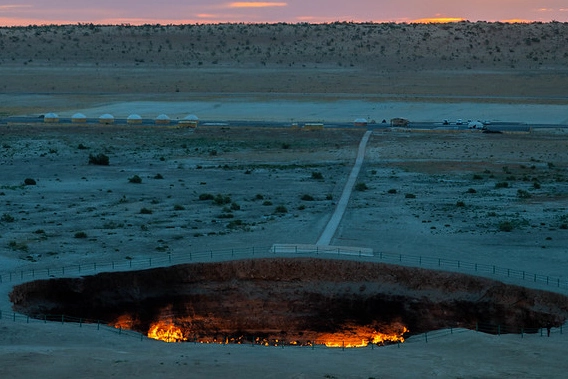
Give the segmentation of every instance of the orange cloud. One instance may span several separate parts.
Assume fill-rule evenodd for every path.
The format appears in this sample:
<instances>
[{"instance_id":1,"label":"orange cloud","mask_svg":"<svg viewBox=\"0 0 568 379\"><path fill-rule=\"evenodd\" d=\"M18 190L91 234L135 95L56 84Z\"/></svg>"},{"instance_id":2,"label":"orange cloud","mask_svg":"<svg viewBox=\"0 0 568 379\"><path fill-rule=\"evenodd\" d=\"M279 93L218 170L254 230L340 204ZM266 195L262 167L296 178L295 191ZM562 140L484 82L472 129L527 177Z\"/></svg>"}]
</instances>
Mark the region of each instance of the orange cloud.
<instances>
[{"instance_id":1,"label":"orange cloud","mask_svg":"<svg viewBox=\"0 0 568 379\"><path fill-rule=\"evenodd\" d=\"M432 18L424 18L418 19L411 21L414 23L448 23L464 21L465 20L464 18L454 17L436 17Z\"/></svg>"},{"instance_id":2,"label":"orange cloud","mask_svg":"<svg viewBox=\"0 0 568 379\"><path fill-rule=\"evenodd\" d=\"M283 2L232 2L227 5L231 8L254 8L275 7L284 7L288 5L287 3Z\"/></svg>"}]
</instances>

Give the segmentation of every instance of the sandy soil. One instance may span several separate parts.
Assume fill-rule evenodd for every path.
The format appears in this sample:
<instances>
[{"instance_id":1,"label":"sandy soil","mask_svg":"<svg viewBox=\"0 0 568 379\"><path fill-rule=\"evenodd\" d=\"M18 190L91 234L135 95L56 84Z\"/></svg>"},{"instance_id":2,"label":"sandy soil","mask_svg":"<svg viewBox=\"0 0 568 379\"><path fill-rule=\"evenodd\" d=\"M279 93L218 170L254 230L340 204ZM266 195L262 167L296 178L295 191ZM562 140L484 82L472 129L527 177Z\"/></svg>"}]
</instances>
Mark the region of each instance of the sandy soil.
<instances>
[{"instance_id":1,"label":"sandy soil","mask_svg":"<svg viewBox=\"0 0 568 379\"><path fill-rule=\"evenodd\" d=\"M347 120L365 116L377 120L400 116L415 120L436 121L449 117L558 124L553 130L529 134L419 133L406 130L376 130L371 137L359 179L369 189L353 193L348 210L331 244L370 247L373 251L456 259L524 270L566 280L565 258L568 239L566 123L562 94L566 87L562 56L543 51L545 44L535 41L499 49L504 54L514 50L523 73L510 68L511 61L486 59L482 65L464 66L488 47L481 45L459 57L448 52L440 71L434 55L422 71L409 60L416 51L392 61L395 66L405 62L406 72L347 63L332 69L311 62L310 71L297 70L253 65L259 55L242 62L236 71L206 62L206 72L170 65L167 57L140 71L110 54L103 67L94 65L96 58L77 58L65 32L41 46L62 50L56 63L47 62L48 50L36 56L40 36L32 29L3 31L4 51L16 51L15 64L4 58L0 72L4 87L0 115L41 114L52 111L69 116L78 110L94 118L105 112L124 116L136 112L150 118L165 112L175 119L191 113L215 119ZM141 259L189 250L199 251L252 245L269 247L274 243L315 243L334 209L355 158L363 129L330 129L314 132L262 128L200 127L195 132L164 127L1 125L0 192L1 211L0 260L2 273L88 263ZM5 377L104 377L113 376L164 377L307 377L347 378L440 376L445 377L565 377L566 334L555 328L550 337L509 335L495 336L460 330L439 334L437 338L414 337L399 347L350 350L166 344L85 326L10 319L8 294L14 282L0 284L0 376ZM478 41L473 24L459 25L432 35L436 41ZM558 33L529 26L534 38L560 43ZM110 166L88 165L90 153L108 155ZM231 198L222 206L198 198L207 193ZM426 47L422 28L406 44ZM32 49L10 49L15 37L28 42ZM82 30L73 33L80 50ZM128 181L136 174L143 180L139 185ZM23 185L25 178L33 178L37 185ZM309 48L299 59L314 56ZM243 80L243 70L254 80ZM306 193L315 200L301 200ZM283 205L288 212L275 211Z\"/></svg>"}]
</instances>

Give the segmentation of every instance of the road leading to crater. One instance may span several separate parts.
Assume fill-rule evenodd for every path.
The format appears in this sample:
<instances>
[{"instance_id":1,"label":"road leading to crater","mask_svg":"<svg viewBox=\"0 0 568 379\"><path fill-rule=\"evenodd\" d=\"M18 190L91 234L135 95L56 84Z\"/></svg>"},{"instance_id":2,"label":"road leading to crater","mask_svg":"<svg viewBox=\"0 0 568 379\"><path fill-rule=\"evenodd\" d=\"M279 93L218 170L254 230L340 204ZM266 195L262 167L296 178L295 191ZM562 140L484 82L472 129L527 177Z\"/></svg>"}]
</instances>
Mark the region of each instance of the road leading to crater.
<instances>
[{"instance_id":1,"label":"road leading to crater","mask_svg":"<svg viewBox=\"0 0 568 379\"><path fill-rule=\"evenodd\" d=\"M335 210L322 234L320 236L316 244L319 246L325 246L329 245L344 215L352 191L359 174L360 168L364 160L366 146L372 132L373 131L367 131L362 138L359 145L356 160Z\"/></svg>"}]
</instances>

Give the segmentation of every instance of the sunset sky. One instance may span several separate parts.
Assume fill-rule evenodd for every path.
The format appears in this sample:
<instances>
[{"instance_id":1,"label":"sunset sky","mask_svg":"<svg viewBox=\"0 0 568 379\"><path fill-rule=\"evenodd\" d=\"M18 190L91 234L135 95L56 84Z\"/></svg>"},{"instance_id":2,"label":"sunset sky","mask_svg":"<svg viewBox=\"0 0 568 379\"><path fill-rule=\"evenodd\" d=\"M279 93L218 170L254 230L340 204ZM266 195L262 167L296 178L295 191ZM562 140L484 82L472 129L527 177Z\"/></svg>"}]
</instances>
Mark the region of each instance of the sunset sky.
<instances>
[{"instance_id":1,"label":"sunset sky","mask_svg":"<svg viewBox=\"0 0 568 379\"><path fill-rule=\"evenodd\" d=\"M331 22L338 21L409 22L435 20L506 21L568 21L568 0L476 0L472 1L454 0L354 0L348 1L330 0L234 1L212 0L56 0L0 0L0 26L28 25L33 24L69 24L84 23L111 24L128 23L132 24L159 23L164 24L238 22L286 22L290 23L305 22Z\"/></svg>"}]
</instances>

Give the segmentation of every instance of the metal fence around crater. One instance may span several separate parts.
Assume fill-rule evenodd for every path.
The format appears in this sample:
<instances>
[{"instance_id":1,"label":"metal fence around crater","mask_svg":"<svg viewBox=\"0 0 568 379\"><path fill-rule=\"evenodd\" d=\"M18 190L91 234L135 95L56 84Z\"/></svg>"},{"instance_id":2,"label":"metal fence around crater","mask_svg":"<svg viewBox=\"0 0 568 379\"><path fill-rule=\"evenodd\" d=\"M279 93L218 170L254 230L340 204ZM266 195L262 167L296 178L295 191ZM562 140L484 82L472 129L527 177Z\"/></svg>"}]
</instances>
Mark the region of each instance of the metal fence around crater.
<instances>
[{"instance_id":1,"label":"metal fence around crater","mask_svg":"<svg viewBox=\"0 0 568 379\"><path fill-rule=\"evenodd\" d=\"M258 247L196 251L177 253L170 252L158 254L154 256L141 258L131 258L113 261L85 263L49 268L28 268L15 271L0 273L0 283L10 283L59 277L72 277L97 274L103 272L112 272L140 270L170 266L179 264L229 261L239 259L300 256L385 263L463 273L491 278L529 287L536 287L562 293L568 292L568 281L561 278L523 270L508 268L485 263L475 263L462 260L380 252L374 252L370 249L361 248L317 246L311 245L294 245L289 244Z\"/></svg>"}]
</instances>

